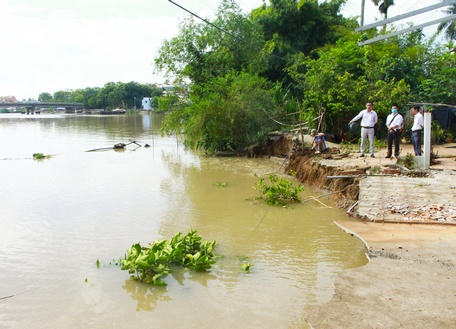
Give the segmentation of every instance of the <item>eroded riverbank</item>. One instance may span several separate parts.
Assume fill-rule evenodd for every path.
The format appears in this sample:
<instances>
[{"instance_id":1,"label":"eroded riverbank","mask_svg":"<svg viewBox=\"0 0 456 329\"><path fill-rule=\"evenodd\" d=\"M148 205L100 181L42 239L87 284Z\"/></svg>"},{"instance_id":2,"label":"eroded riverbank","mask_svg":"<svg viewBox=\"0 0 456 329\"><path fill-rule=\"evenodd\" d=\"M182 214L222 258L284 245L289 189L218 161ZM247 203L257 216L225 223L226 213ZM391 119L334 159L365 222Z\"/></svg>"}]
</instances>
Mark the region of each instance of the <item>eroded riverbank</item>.
<instances>
[{"instance_id":1,"label":"eroded riverbank","mask_svg":"<svg viewBox=\"0 0 456 329\"><path fill-rule=\"evenodd\" d=\"M444 167L433 168L425 181L411 181L413 177L401 176L383 177L382 188L378 189L378 184L372 184L361 175L355 178L345 179L329 179L328 176L336 176L348 171L355 175L358 169L366 170L375 166L386 167L391 164L390 160L382 159L382 149L375 158L358 158L355 154L345 158L328 156L322 157L299 151L290 156L286 171L295 171L297 179L304 183L333 192L338 205L347 210L364 195L370 196L377 201L369 205L369 197L361 209L371 209L368 215L357 209L352 213L358 219L350 223L346 221L337 223L345 232L359 237L366 245L369 262L366 266L344 271L338 275L335 281L334 296L330 302L313 307L309 312L308 321L312 328L456 328L456 316L454 312L456 305L456 229L452 205L456 197L456 191L453 184L456 167L454 147L449 146L439 152L445 155ZM422 213L430 213L429 207L438 201L437 210L442 212L440 216L423 216L415 220L410 220L410 209L422 209ZM391 197L407 206L404 211L391 211ZM396 188L400 185L406 185L405 190ZM394 214L394 219L385 217ZM429 222L436 225L422 225ZM432 191L433 199L428 191Z\"/></svg>"}]
</instances>

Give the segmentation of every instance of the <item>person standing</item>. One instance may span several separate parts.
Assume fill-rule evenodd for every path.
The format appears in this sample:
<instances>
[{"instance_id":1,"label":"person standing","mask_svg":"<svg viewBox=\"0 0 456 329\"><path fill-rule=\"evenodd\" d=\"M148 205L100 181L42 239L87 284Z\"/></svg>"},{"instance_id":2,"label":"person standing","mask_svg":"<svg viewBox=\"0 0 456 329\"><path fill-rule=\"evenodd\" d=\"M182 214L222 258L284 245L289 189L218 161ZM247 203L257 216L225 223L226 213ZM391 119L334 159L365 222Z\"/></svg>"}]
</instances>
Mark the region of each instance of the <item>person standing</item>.
<instances>
[{"instance_id":1,"label":"person standing","mask_svg":"<svg viewBox=\"0 0 456 329\"><path fill-rule=\"evenodd\" d=\"M368 101L366 105L366 109L362 111L350 121L350 124L361 119L361 142L360 151L361 153L360 158L365 156L366 143L366 139L369 139L370 145L370 153L372 158L375 158L374 143L374 127L378 120L377 113L373 109L373 101Z\"/></svg>"},{"instance_id":2,"label":"person standing","mask_svg":"<svg viewBox=\"0 0 456 329\"><path fill-rule=\"evenodd\" d=\"M421 134L424 127L424 120L423 116L420 112L420 107L415 105L412 109L412 114L414 118L414 120L412 128L411 127L412 133L413 144L415 156L421 156L422 152L421 151Z\"/></svg>"},{"instance_id":3,"label":"person standing","mask_svg":"<svg viewBox=\"0 0 456 329\"><path fill-rule=\"evenodd\" d=\"M394 141L394 154L397 159L400 151L400 140L402 129L403 121L403 117L398 112L398 106L395 104L393 104L391 112L388 116L386 120L386 125L388 129L387 144L388 142L388 152L386 158L391 158L392 154L392 145Z\"/></svg>"}]
</instances>

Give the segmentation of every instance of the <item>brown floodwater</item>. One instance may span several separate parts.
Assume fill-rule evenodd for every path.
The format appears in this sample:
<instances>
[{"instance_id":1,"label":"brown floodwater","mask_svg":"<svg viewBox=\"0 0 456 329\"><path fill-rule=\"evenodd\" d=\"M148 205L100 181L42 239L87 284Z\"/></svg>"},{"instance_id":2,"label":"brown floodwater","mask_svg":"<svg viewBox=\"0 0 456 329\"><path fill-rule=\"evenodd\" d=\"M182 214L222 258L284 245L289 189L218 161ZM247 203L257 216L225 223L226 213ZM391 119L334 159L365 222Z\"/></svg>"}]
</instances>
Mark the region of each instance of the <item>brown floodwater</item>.
<instances>
[{"instance_id":1,"label":"brown floodwater","mask_svg":"<svg viewBox=\"0 0 456 329\"><path fill-rule=\"evenodd\" d=\"M341 230L332 222L349 218L327 197L284 208L269 206L261 202L255 202L257 175L280 174L284 164L278 160L203 157L185 149L175 137L161 137L159 130L162 116L154 114L109 116L1 114L0 122L0 328L177 328L308 328L306 318L308 307L332 298L334 277L342 270L366 265L365 247L362 242ZM177 269L165 279L167 287L155 287L130 280L128 273L114 264L135 243L147 244L158 240L169 239L179 232L186 234L193 227L204 240L217 240L216 254L223 256L209 272L203 273ZM115 143L129 143L130 139L141 145L129 144L122 152L111 149ZM300 198L306 200L321 193L306 187ZM52 157L41 160L32 160L33 153L43 153ZM251 263L250 273L242 271L243 263Z\"/></svg>"}]
</instances>

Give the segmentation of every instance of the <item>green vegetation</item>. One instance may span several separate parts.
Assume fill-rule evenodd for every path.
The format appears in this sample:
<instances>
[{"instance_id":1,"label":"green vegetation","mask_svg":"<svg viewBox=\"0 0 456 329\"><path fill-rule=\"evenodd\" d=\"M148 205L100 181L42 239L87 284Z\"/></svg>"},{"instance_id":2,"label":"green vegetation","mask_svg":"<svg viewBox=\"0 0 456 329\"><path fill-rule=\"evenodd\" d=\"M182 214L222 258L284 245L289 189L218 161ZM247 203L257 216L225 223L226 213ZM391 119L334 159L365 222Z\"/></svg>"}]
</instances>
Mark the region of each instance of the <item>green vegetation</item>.
<instances>
[{"instance_id":1,"label":"green vegetation","mask_svg":"<svg viewBox=\"0 0 456 329\"><path fill-rule=\"evenodd\" d=\"M240 73L232 72L222 77L215 77L206 83L194 86L190 95L189 104L181 109L170 112L163 122L162 131L168 134L172 134L177 131L185 135L185 145L194 149L201 149L210 153L218 151L233 151L242 150L249 146L263 141L266 137L268 132L276 127L276 123L268 118L275 116L274 109L280 111L274 104L273 96L269 91L269 84L264 78L244 72Z\"/></svg>"},{"instance_id":2,"label":"green vegetation","mask_svg":"<svg viewBox=\"0 0 456 329\"><path fill-rule=\"evenodd\" d=\"M117 82L108 82L103 88L95 87L89 87L84 89L56 91L53 95L46 92L40 94L38 100L42 102L55 102L82 103L85 108L90 109L112 109L117 108L132 109L141 107L141 102L143 97L152 97L152 106L156 108L158 103L158 97L162 95L163 90L156 85L148 84L141 84L132 81L127 83Z\"/></svg>"},{"instance_id":3,"label":"green vegetation","mask_svg":"<svg viewBox=\"0 0 456 329\"><path fill-rule=\"evenodd\" d=\"M428 39L418 30L360 47L358 41L395 31L395 26L361 33L353 32L358 25L355 19L341 17L340 12L345 0L335 0L322 2L299 0L272 0L247 14L242 13L234 0L224 0L210 25L190 17L181 22L179 35L164 42L155 59L156 70L180 81L191 80L191 87L184 97L174 97L160 103L170 112L164 119L163 134L183 133L187 146L208 152L242 150L264 140L268 131L291 129L301 122L312 122L317 117L323 114L320 130L338 135L347 130L347 123L364 107L367 100L373 100L379 117L379 127L383 127L392 103L397 103L404 112L411 101L452 104L456 103L456 58L453 41L446 45L437 44L433 36ZM373 1L385 16L393 1ZM382 139L387 132L379 128L377 138Z\"/></svg>"},{"instance_id":4,"label":"green vegetation","mask_svg":"<svg viewBox=\"0 0 456 329\"><path fill-rule=\"evenodd\" d=\"M379 166L375 166L370 169L371 174L375 175L380 173L381 171L381 167Z\"/></svg>"},{"instance_id":5,"label":"green vegetation","mask_svg":"<svg viewBox=\"0 0 456 329\"><path fill-rule=\"evenodd\" d=\"M250 272L250 270L251 264L249 263L243 263L242 266L243 271L246 272Z\"/></svg>"},{"instance_id":6,"label":"green vegetation","mask_svg":"<svg viewBox=\"0 0 456 329\"><path fill-rule=\"evenodd\" d=\"M431 139L432 143L437 144L441 144L446 143L446 136L445 132L439 125L437 121L433 121L431 124Z\"/></svg>"},{"instance_id":7,"label":"green vegetation","mask_svg":"<svg viewBox=\"0 0 456 329\"><path fill-rule=\"evenodd\" d=\"M410 170L414 169L415 166L415 162L414 155L410 153L407 153L404 160L404 166L408 169Z\"/></svg>"},{"instance_id":8,"label":"green vegetation","mask_svg":"<svg viewBox=\"0 0 456 329\"><path fill-rule=\"evenodd\" d=\"M425 36L420 29L360 47L358 42L403 29L392 25L359 33L354 32L358 24L357 19L343 17L340 12L347 0L271 0L248 13L243 13L235 0L222 0L216 15L203 21L189 15L180 22L178 35L163 42L154 60L155 70L170 80L174 86L183 86L163 95L163 90L154 85L141 85L137 83L108 83L102 88L90 88L41 94L39 100L81 102L88 108L134 108L141 97L152 97L153 108L167 113L162 124L162 134L183 134L185 146L211 153L222 151L243 151L264 141L268 132L292 130L300 123L310 123L312 129L319 126L320 130L338 137L347 133L349 121L364 108L367 100L372 100L379 119L378 126L383 128L392 103L397 103L403 115L410 106L409 102L426 103L456 104L456 86L455 19L442 23L437 30L449 40L445 45L435 36ZM371 0L385 17L394 0ZM386 136L386 129L376 129L376 137L381 140ZM350 140L356 141L360 130L350 135ZM452 15L456 8L453 4L445 11ZM403 137L410 137L409 128Z\"/></svg>"},{"instance_id":9,"label":"green vegetation","mask_svg":"<svg viewBox=\"0 0 456 329\"><path fill-rule=\"evenodd\" d=\"M454 20L451 20L440 23L438 27L438 33L444 33L445 37L449 40L455 40L456 38L456 23ZM456 4L452 4L452 5L446 8L449 8L443 11L447 14L450 15L456 14Z\"/></svg>"},{"instance_id":10,"label":"green vegetation","mask_svg":"<svg viewBox=\"0 0 456 329\"><path fill-rule=\"evenodd\" d=\"M46 155L42 153L34 153L33 155L33 159L36 160L42 160L47 158L51 158L53 156L49 155Z\"/></svg>"},{"instance_id":11,"label":"green vegetation","mask_svg":"<svg viewBox=\"0 0 456 329\"><path fill-rule=\"evenodd\" d=\"M259 180L254 187L260 194L255 199L263 199L268 204L276 206L285 206L287 201L296 202L302 202L298 194L303 191L305 187L303 186L295 186L289 181L284 178L278 176L271 173L268 177L271 184L267 184L264 178L259 177L255 175Z\"/></svg>"},{"instance_id":12,"label":"green vegetation","mask_svg":"<svg viewBox=\"0 0 456 329\"><path fill-rule=\"evenodd\" d=\"M128 270L132 279L147 283L158 285L167 285L162 279L170 273L171 273L170 264L178 265L198 271L208 271L217 258L213 250L216 244L215 240L211 242L204 241L198 234L196 230L190 230L188 234L184 236L179 232L170 241L164 240L155 242L148 247L143 247L138 243L133 245L121 262L122 270Z\"/></svg>"}]
</instances>

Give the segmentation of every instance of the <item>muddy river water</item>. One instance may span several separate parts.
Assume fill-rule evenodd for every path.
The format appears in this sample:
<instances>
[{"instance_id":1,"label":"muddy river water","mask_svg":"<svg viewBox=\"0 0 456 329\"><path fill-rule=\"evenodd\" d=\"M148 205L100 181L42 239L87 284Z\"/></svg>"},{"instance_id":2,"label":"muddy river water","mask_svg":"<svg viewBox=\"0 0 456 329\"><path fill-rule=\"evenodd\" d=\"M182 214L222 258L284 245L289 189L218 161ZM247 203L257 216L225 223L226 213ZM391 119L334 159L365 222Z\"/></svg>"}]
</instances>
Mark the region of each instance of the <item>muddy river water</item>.
<instances>
[{"instance_id":1,"label":"muddy river water","mask_svg":"<svg viewBox=\"0 0 456 329\"><path fill-rule=\"evenodd\" d=\"M332 297L334 276L344 269L362 266L367 262L364 245L357 239L343 232L332 221L347 218L327 197L291 206L286 209L254 202L256 176L281 172L281 162L267 159L221 158L199 156L183 147L176 137L162 137L159 132L161 116L153 114L106 116L1 114L0 123L0 328L307 328L306 313L309 306L327 301ZM145 244L158 240L169 239L178 232L187 233L192 227L204 240L217 240L216 253L223 256L209 273L177 270L166 278L167 287L155 287L131 281L128 273L114 264L135 243ZM131 144L121 151L110 149L116 143L129 143L130 138L142 146ZM304 200L321 193L307 187L300 197ZM32 159L33 153L43 153L52 157L41 160ZM242 265L245 261L251 264L250 273L242 272ZM86 152L97 148L109 148L101 151Z\"/></svg>"}]
</instances>

